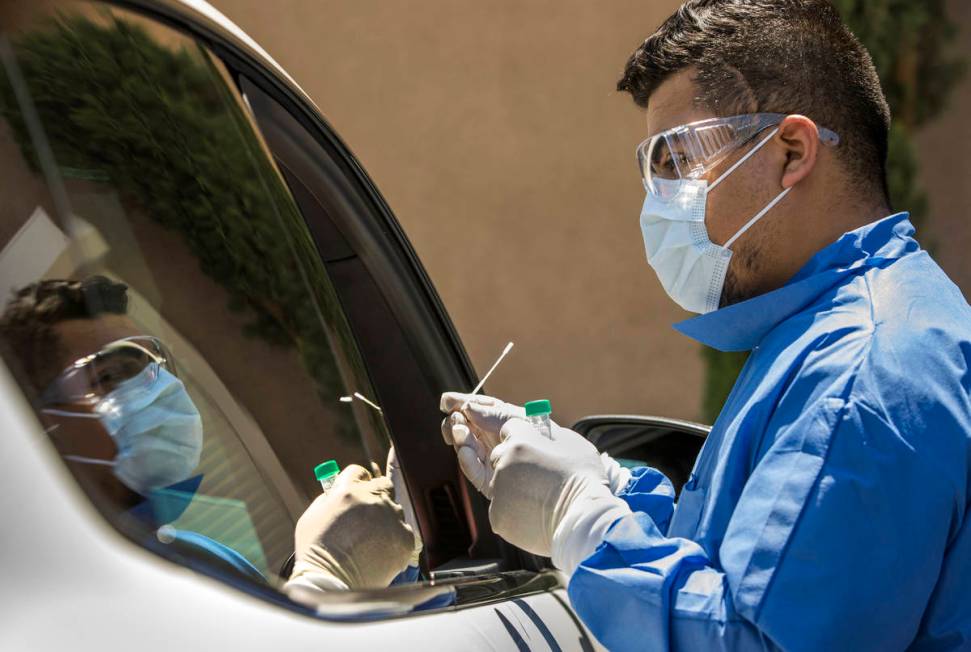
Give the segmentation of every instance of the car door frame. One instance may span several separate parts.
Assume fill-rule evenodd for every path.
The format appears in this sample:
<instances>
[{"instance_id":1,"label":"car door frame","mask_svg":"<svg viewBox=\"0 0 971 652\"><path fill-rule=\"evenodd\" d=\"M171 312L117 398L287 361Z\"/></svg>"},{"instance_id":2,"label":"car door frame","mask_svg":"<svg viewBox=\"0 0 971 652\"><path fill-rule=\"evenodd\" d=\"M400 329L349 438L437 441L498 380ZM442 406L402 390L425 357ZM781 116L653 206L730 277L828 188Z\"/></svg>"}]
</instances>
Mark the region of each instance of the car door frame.
<instances>
[{"instance_id":1,"label":"car door frame","mask_svg":"<svg viewBox=\"0 0 971 652\"><path fill-rule=\"evenodd\" d=\"M595 415L582 418L574 424L573 429L585 437L601 451L615 458L628 457L629 452L639 448L648 454L636 456L636 460L661 471L670 479L677 495L687 480L712 427L707 425L680 419L651 416L627 415Z\"/></svg>"},{"instance_id":2,"label":"car door frame","mask_svg":"<svg viewBox=\"0 0 971 652\"><path fill-rule=\"evenodd\" d=\"M438 437L440 417L434 408L442 391L474 386L478 378L441 300L392 211L353 153L302 89L247 35L229 30L215 17L186 7L202 8L191 0L105 0L110 4L147 15L196 38L223 61L245 95L243 78L285 110L307 134L295 144L306 149L320 148L332 159L345 183L351 211L368 219L338 221L336 229L353 251L353 256L327 256L327 239L335 234L335 225L326 223L325 215L301 209L335 284L392 435L425 540L426 557L432 562L426 572L450 560L453 568L482 565L483 560L495 561L501 570L537 570L535 559L494 535L488 521L488 502L464 479L453 452ZM257 122L291 189L298 166L279 158L280 141L259 109L250 104ZM397 324L398 329L375 334L366 321ZM465 555L460 554L451 538L461 542ZM405 391L387 391L393 385Z\"/></svg>"}]
</instances>

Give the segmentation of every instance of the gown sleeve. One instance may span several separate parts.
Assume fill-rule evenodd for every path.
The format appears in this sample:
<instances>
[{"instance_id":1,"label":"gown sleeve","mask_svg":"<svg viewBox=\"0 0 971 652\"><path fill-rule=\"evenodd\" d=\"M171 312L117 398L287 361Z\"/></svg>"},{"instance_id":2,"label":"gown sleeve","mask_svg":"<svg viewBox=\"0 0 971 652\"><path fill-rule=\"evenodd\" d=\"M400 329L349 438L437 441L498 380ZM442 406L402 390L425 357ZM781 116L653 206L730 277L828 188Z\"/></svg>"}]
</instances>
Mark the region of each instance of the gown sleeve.
<instances>
[{"instance_id":1,"label":"gown sleeve","mask_svg":"<svg viewBox=\"0 0 971 652\"><path fill-rule=\"evenodd\" d=\"M870 406L839 398L821 398L807 406L777 413L770 425L773 437L754 467L734 509L721 545L711 556L694 540L666 537L662 509L657 522L648 510L625 515L611 525L601 546L574 571L567 592L576 611L597 638L611 650L881 650L906 648L917 633L921 615L935 584L947 544L954 491L941 467L948 463L932 440L918 445L902 433L909 426L906 417L892 422Z\"/></svg>"},{"instance_id":2,"label":"gown sleeve","mask_svg":"<svg viewBox=\"0 0 971 652\"><path fill-rule=\"evenodd\" d=\"M660 471L651 467L636 467L631 470L631 477L626 488L619 493L618 497L625 501L633 512L643 512L648 515L661 532L667 532L671 517L674 511L675 492L672 484L668 478Z\"/></svg>"}]
</instances>

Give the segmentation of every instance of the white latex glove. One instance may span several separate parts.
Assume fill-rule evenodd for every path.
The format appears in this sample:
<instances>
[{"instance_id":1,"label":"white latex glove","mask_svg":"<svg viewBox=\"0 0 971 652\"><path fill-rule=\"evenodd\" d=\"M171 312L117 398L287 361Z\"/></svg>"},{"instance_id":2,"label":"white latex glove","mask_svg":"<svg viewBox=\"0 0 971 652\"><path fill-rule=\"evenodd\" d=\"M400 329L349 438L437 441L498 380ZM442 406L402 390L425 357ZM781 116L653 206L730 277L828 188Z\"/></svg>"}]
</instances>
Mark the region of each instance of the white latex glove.
<instances>
[{"instance_id":1,"label":"white latex glove","mask_svg":"<svg viewBox=\"0 0 971 652\"><path fill-rule=\"evenodd\" d=\"M442 422L442 432L445 442L455 448L462 470L471 483L488 498L492 498L488 488L492 475L492 468L488 461L492 451L499 442L501 429L509 419L525 419L525 408L508 403L496 398L474 394L463 412L458 411L470 395L454 392L447 392L441 396L440 409L448 415ZM629 470L622 467L604 452L601 459L611 490L616 496L626 488L631 475ZM551 432L560 427L551 419Z\"/></svg>"},{"instance_id":2,"label":"white latex glove","mask_svg":"<svg viewBox=\"0 0 971 652\"><path fill-rule=\"evenodd\" d=\"M394 447L390 448L386 465L386 475L392 481L395 501L402 507L405 522L410 526L414 534L414 545L408 566L418 566L420 554L423 548L423 544L414 511L413 505L402 473L396 455Z\"/></svg>"},{"instance_id":3,"label":"white latex glove","mask_svg":"<svg viewBox=\"0 0 971 652\"><path fill-rule=\"evenodd\" d=\"M392 500L392 482L387 476L374 479L367 470L357 465L351 465L342 470L332 488L316 499L298 520L295 531L295 565L286 589L299 586L323 589L362 589L387 587L395 576L405 569L414 548L414 533L405 522L403 509Z\"/></svg>"},{"instance_id":4,"label":"white latex glove","mask_svg":"<svg viewBox=\"0 0 971 652\"><path fill-rule=\"evenodd\" d=\"M630 469L623 467L613 458L604 451L600 456L608 481L608 485L614 495L620 495L626 488L629 483L631 477L631 473Z\"/></svg>"},{"instance_id":5,"label":"white latex glove","mask_svg":"<svg viewBox=\"0 0 971 652\"><path fill-rule=\"evenodd\" d=\"M554 565L569 575L602 542L608 528L620 517L630 513L629 506L610 491L603 463L595 447L578 433L559 427L552 428L552 440L543 436L524 420L508 420L500 432L501 443L493 449L490 459L494 471L491 481L492 501L489 514L494 531L509 542L534 554L551 557Z\"/></svg>"},{"instance_id":6,"label":"white latex glove","mask_svg":"<svg viewBox=\"0 0 971 652\"><path fill-rule=\"evenodd\" d=\"M441 395L440 410L448 415L442 422L442 434L446 443L454 447L462 470L473 486L487 497L491 499L490 486L492 472L489 457L493 449L499 442L499 434L504 423L513 418L525 419L525 409L485 395L471 395L455 392L448 392ZM458 411L468 398L469 404L464 411Z\"/></svg>"},{"instance_id":7,"label":"white latex glove","mask_svg":"<svg viewBox=\"0 0 971 652\"><path fill-rule=\"evenodd\" d=\"M513 418L526 419L525 409L520 406L508 403L493 397L482 395L472 395L455 392L446 392L441 396L440 410L448 415L458 413L465 417L467 425L480 442L491 451L499 442L499 433L505 422ZM456 444L451 436L449 419L445 418L442 425L442 434L447 444ZM463 411L458 412L467 399L470 403Z\"/></svg>"},{"instance_id":8,"label":"white latex glove","mask_svg":"<svg viewBox=\"0 0 971 652\"><path fill-rule=\"evenodd\" d=\"M455 412L447 419L449 436L452 441L461 468L464 474L474 487L482 494L491 499L491 491L492 467L488 460L492 449L481 440L473 435L462 413ZM443 423L443 430L447 427Z\"/></svg>"}]
</instances>

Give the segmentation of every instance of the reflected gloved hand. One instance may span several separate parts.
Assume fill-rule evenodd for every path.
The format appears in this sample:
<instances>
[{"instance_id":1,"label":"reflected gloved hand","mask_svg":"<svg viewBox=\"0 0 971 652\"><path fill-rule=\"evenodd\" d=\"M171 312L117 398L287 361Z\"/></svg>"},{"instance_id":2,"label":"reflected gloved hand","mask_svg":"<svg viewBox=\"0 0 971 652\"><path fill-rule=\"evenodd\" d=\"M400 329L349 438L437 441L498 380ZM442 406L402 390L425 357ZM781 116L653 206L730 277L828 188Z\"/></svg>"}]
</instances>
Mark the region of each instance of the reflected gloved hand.
<instances>
[{"instance_id":1,"label":"reflected gloved hand","mask_svg":"<svg viewBox=\"0 0 971 652\"><path fill-rule=\"evenodd\" d=\"M298 520L295 531L295 565L287 586L310 586L322 589L359 589L387 587L394 577L406 568L415 545L415 537L410 527L405 523L403 509L392 500L392 481L386 477L373 479L368 471L358 465L350 465L343 470L330 490L316 499Z\"/></svg>"},{"instance_id":2,"label":"reflected gloved hand","mask_svg":"<svg viewBox=\"0 0 971 652\"><path fill-rule=\"evenodd\" d=\"M461 468L471 483L483 494L490 498L489 485L492 475L492 468L488 461L492 451L499 442L501 428L511 419L525 419L525 408L492 397L481 395L472 396L465 410L458 412L470 395L456 392L447 392L441 396L440 409L448 415L443 421L441 429L445 442L455 448ZM630 471L622 467L612 458L604 452L601 459L611 492L618 494L626 488L630 478ZM551 422L551 431L560 428L555 422Z\"/></svg>"},{"instance_id":3,"label":"reflected gloved hand","mask_svg":"<svg viewBox=\"0 0 971 652\"><path fill-rule=\"evenodd\" d=\"M423 545L412 502L393 446L389 451L386 466L386 475L391 480L394 491L394 499L402 508L405 521L413 531L414 537L414 546L407 565L418 567L420 554L423 549Z\"/></svg>"},{"instance_id":4,"label":"reflected gloved hand","mask_svg":"<svg viewBox=\"0 0 971 652\"><path fill-rule=\"evenodd\" d=\"M560 427L552 427L552 440L543 436L524 420L508 420L500 432L501 443L494 448L490 457L492 467L490 521L495 532L511 543L532 553L552 557L554 565L569 574L601 544L608 528L620 517L630 513L629 506L611 492L603 462L595 447L577 433Z\"/></svg>"}]
</instances>

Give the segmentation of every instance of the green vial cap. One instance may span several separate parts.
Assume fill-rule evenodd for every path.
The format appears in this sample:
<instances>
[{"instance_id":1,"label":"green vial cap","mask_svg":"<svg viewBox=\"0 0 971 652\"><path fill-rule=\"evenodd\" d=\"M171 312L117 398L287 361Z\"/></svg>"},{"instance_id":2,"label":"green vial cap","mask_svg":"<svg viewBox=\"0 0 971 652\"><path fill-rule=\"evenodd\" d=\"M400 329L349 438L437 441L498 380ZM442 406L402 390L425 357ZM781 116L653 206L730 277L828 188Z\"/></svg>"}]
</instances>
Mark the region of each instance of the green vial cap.
<instances>
[{"instance_id":1,"label":"green vial cap","mask_svg":"<svg viewBox=\"0 0 971 652\"><path fill-rule=\"evenodd\" d=\"M551 412L551 404L549 400L536 400L525 403L525 407L526 417L552 413Z\"/></svg>"},{"instance_id":2,"label":"green vial cap","mask_svg":"<svg viewBox=\"0 0 971 652\"><path fill-rule=\"evenodd\" d=\"M338 463L334 460L328 460L314 467L314 473L315 477L319 482L338 474L340 470Z\"/></svg>"}]
</instances>

